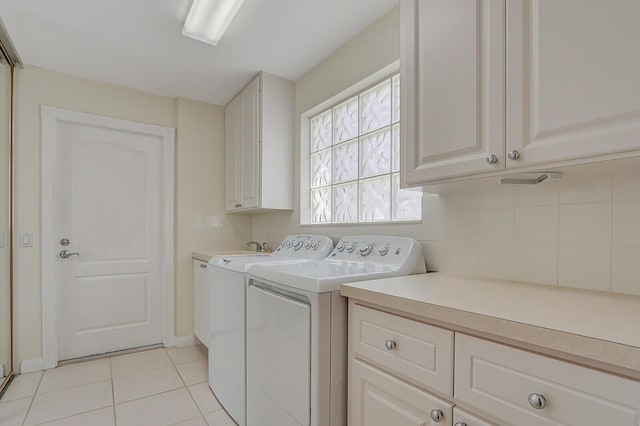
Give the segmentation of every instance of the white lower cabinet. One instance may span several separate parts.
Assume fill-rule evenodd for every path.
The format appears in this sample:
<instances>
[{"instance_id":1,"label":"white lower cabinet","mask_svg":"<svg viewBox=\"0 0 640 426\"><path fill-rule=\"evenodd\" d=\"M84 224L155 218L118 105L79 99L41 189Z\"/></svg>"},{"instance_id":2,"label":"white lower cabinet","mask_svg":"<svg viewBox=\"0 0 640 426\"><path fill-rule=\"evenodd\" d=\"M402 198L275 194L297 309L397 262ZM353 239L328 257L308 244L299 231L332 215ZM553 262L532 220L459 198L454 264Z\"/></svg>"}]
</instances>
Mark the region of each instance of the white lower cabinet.
<instances>
[{"instance_id":1,"label":"white lower cabinet","mask_svg":"<svg viewBox=\"0 0 640 426\"><path fill-rule=\"evenodd\" d=\"M625 378L445 329L361 305L352 299L349 303L349 424L353 426L368 425L531 426L548 425L615 426L640 426L640 381Z\"/></svg>"},{"instance_id":2,"label":"white lower cabinet","mask_svg":"<svg viewBox=\"0 0 640 426\"><path fill-rule=\"evenodd\" d=\"M414 386L409 384L357 359L352 359L351 364L349 410L349 425L353 426L426 425L452 425L452 404L436 397Z\"/></svg>"},{"instance_id":3,"label":"white lower cabinet","mask_svg":"<svg viewBox=\"0 0 640 426\"><path fill-rule=\"evenodd\" d=\"M208 263L197 260L193 260L193 274L194 278L193 283L194 305L194 336L203 344L208 347L208 324L209 320L208 293Z\"/></svg>"}]
</instances>

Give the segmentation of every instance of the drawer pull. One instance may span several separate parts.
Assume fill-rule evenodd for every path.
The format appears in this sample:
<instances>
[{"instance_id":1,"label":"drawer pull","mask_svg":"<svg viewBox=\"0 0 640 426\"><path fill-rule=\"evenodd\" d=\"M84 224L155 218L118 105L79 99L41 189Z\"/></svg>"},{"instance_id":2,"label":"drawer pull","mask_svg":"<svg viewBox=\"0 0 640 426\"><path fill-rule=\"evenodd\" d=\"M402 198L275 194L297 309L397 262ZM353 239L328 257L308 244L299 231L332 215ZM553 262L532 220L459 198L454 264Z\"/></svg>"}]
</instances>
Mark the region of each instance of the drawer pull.
<instances>
[{"instance_id":1,"label":"drawer pull","mask_svg":"<svg viewBox=\"0 0 640 426\"><path fill-rule=\"evenodd\" d=\"M546 401L545 397L541 394L535 393L531 393L528 398L528 401L531 406L536 409L544 409L546 405Z\"/></svg>"},{"instance_id":2,"label":"drawer pull","mask_svg":"<svg viewBox=\"0 0 640 426\"><path fill-rule=\"evenodd\" d=\"M457 422L453 425L456 426L466 426L468 425L464 422Z\"/></svg>"},{"instance_id":3,"label":"drawer pull","mask_svg":"<svg viewBox=\"0 0 640 426\"><path fill-rule=\"evenodd\" d=\"M394 350L396 347L397 346L395 340L389 339L387 339L384 344L386 349L389 351Z\"/></svg>"},{"instance_id":4,"label":"drawer pull","mask_svg":"<svg viewBox=\"0 0 640 426\"><path fill-rule=\"evenodd\" d=\"M439 422L444 418L444 414L441 410L437 409L433 409L432 411L431 409L430 415L431 419L435 422Z\"/></svg>"}]
</instances>

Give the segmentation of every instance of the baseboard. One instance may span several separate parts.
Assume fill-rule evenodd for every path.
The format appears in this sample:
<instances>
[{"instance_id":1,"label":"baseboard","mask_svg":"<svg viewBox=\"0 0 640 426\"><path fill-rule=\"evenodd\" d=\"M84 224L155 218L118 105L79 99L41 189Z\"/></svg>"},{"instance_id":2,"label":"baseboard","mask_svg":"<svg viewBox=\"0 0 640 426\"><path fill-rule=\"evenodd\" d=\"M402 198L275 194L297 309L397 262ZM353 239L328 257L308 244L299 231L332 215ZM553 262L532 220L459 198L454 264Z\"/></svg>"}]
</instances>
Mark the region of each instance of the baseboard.
<instances>
[{"instance_id":1,"label":"baseboard","mask_svg":"<svg viewBox=\"0 0 640 426\"><path fill-rule=\"evenodd\" d=\"M42 358L33 358L31 359L23 360L20 365L20 374L24 374L39 371L44 370L44 362Z\"/></svg>"},{"instance_id":2,"label":"baseboard","mask_svg":"<svg viewBox=\"0 0 640 426\"><path fill-rule=\"evenodd\" d=\"M184 336L175 336L173 340L173 346L178 347L183 347L197 345L198 341L194 335L186 335Z\"/></svg>"}]
</instances>

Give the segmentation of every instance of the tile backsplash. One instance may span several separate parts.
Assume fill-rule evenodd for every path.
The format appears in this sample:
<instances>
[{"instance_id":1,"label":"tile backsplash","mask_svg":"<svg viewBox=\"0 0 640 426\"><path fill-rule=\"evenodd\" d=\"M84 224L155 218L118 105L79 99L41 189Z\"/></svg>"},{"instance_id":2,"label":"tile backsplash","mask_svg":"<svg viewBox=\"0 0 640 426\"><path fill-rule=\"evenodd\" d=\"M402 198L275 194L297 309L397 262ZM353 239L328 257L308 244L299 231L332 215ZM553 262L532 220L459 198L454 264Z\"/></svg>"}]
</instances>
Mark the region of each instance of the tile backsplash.
<instances>
[{"instance_id":1,"label":"tile backsplash","mask_svg":"<svg viewBox=\"0 0 640 426\"><path fill-rule=\"evenodd\" d=\"M536 186L499 186L479 191L462 191L439 196L425 194L423 232L423 241L429 269L451 273L613 292L640 295L640 173L577 180L565 179Z\"/></svg>"}]
</instances>

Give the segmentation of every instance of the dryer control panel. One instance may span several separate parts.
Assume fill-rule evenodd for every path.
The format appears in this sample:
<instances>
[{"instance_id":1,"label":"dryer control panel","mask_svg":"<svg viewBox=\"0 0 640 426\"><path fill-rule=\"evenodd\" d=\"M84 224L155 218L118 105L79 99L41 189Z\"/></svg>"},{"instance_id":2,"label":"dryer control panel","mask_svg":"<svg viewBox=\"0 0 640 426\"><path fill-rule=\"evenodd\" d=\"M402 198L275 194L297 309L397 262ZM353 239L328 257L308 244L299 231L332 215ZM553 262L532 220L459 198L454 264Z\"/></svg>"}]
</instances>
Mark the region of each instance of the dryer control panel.
<instances>
[{"instance_id":1,"label":"dryer control panel","mask_svg":"<svg viewBox=\"0 0 640 426\"><path fill-rule=\"evenodd\" d=\"M346 261L365 261L392 266L399 266L405 264L417 255L422 256L422 249L421 245L417 240L408 237L388 236L377 236L361 235L359 236L346 236L341 239L327 259Z\"/></svg>"}]
</instances>

